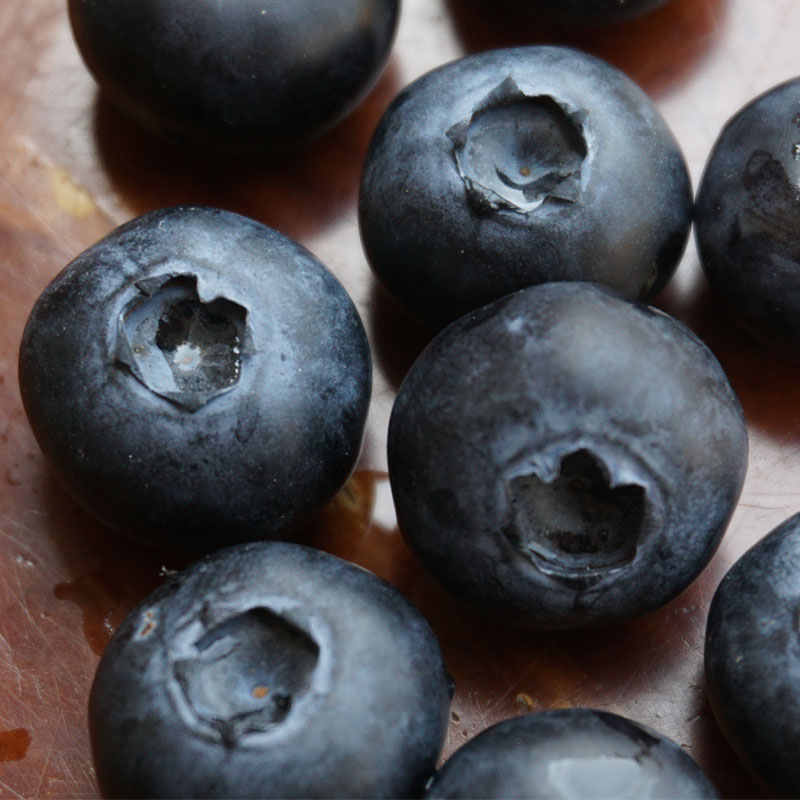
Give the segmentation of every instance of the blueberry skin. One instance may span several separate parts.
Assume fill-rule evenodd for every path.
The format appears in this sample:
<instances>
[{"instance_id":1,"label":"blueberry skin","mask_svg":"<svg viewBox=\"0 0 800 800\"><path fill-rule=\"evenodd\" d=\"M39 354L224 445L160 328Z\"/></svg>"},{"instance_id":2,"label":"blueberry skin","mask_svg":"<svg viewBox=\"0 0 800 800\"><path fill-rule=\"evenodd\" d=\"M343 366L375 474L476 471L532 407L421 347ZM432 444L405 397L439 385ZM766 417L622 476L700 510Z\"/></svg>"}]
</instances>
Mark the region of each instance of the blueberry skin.
<instances>
[{"instance_id":1,"label":"blueberry skin","mask_svg":"<svg viewBox=\"0 0 800 800\"><path fill-rule=\"evenodd\" d=\"M800 515L793 515L746 552L729 571L717 589L711 605L706 631L705 660L707 692L715 717L734 748L755 777L770 793L788 797L800 797L800 766L797 759L796 743L800 738L800 632L798 628L800 609Z\"/></svg>"},{"instance_id":2,"label":"blueberry skin","mask_svg":"<svg viewBox=\"0 0 800 800\"><path fill-rule=\"evenodd\" d=\"M88 702L93 756L103 794L114 797L402 797L418 795L433 770L446 733L449 708L448 680L436 639L422 616L394 588L367 571L323 552L292 544L269 542L238 545L210 555L166 583L134 609L120 626L100 661Z\"/></svg>"},{"instance_id":3,"label":"blueberry skin","mask_svg":"<svg viewBox=\"0 0 800 800\"><path fill-rule=\"evenodd\" d=\"M508 0L511 4L539 18L560 24L571 26L602 26L615 24L641 15L665 3L665 0L593 0Z\"/></svg>"},{"instance_id":4,"label":"blueberry skin","mask_svg":"<svg viewBox=\"0 0 800 800\"><path fill-rule=\"evenodd\" d=\"M386 63L396 30L400 8L399 0L240 0L224 3L208 0L68 0L69 14L75 40L87 67L107 96L139 124L177 143L233 151L260 151L291 147L326 130L356 106L374 84Z\"/></svg>"},{"instance_id":5,"label":"blueberry skin","mask_svg":"<svg viewBox=\"0 0 800 800\"><path fill-rule=\"evenodd\" d=\"M460 319L438 335L418 359L401 386L390 419L388 450L391 483L401 531L421 561L442 584L500 621L528 628L566 628L601 623L648 612L670 601L696 577L714 553L741 492L747 461L747 436L741 408L717 360L689 329L656 309L627 300L602 287L580 283L552 283L520 291Z\"/></svg>"},{"instance_id":6,"label":"blueberry skin","mask_svg":"<svg viewBox=\"0 0 800 800\"><path fill-rule=\"evenodd\" d=\"M568 48L542 46L490 51L456 61L427 74L402 91L383 116L370 144L361 185L359 215L363 244L376 277L409 313L431 326L441 326L471 310L525 286L556 280L585 280L610 285L637 299L651 296L668 282L683 252L690 228L692 201L690 180L682 153L658 110L629 78L603 61Z\"/></svg>"},{"instance_id":7,"label":"blueberry skin","mask_svg":"<svg viewBox=\"0 0 800 800\"><path fill-rule=\"evenodd\" d=\"M734 321L764 345L796 358L800 357L800 205L796 188L800 179L800 78L773 88L744 107L727 123L714 146L703 175L697 197L695 230L697 243L705 273L716 296Z\"/></svg>"},{"instance_id":8,"label":"blueberry skin","mask_svg":"<svg viewBox=\"0 0 800 800\"><path fill-rule=\"evenodd\" d=\"M506 720L482 732L453 755L445 764L426 793L426 798L522 798L526 800L602 798L719 798L717 791L696 763L674 742L653 730L615 714L583 708L569 708L530 714Z\"/></svg>"},{"instance_id":9,"label":"blueberry skin","mask_svg":"<svg viewBox=\"0 0 800 800\"><path fill-rule=\"evenodd\" d=\"M336 278L302 246L260 223L229 212L209 208L179 207L152 212L124 224L78 257L57 276L36 302L24 332L18 361L22 401L38 443L65 487L82 505L106 523L144 541L170 547L210 549L243 540L290 535L292 526L325 503L346 481L358 457L371 392L371 360L364 328L352 301Z\"/></svg>"}]
</instances>

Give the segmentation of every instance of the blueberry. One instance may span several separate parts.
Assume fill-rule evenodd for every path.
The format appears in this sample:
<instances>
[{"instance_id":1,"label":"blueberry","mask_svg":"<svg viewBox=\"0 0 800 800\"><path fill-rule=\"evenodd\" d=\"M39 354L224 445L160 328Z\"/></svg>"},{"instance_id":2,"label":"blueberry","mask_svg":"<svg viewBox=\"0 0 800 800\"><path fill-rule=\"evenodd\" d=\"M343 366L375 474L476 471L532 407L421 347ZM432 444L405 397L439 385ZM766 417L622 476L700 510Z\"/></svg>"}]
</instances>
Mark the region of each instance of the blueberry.
<instances>
[{"instance_id":1,"label":"blueberry","mask_svg":"<svg viewBox=\"0 0 800 800\"><path fill-rule=\"evenodd\" d=\"M213 0L146 0L106 2L95 0L68 0L70 20L77 45L89 69L107 96L137 122L175 142L226 150L257 151L292 146L327 129L355 107L377 79L387 59L398 21L400 0L238 0L224 3Z\"/></svg>"},{"instance_id":2,"label":"blueberry","mask_svg":"<svg viewBox=\"0 0 800 800\"><path fill-rule=\"evenodd\" d=\"M692 202L690 182L685 161L667 125L644 93L621 72L594 57L561 47L526 47L480 53L441 67L407 87L384 114L370 145L362 180L359 209L362 238L371 267L380 281L411 314L433 326L440 325L501 296L529 285L556 280L587 280L612 286L636 298L650 297L668 282L682 254L689 231Z\"/></svg>"},{"instance_id":3,"label":"blueberry","mask_svg":"<svg viewBox=\"0 0 800 800\"><path fill-rule=\"evenodd\" d=\"M796 189L800 178L800 79L795 79L772 89L749 103L726 124L711 153L698 191L696 213L696 238L705 273L715 294L735 322L766 346L800 357L800 203Z\"/></svg>"},{"instance_id":4,"label":"blueberry","mask_svg":"<svg viewBox=\"0 0 800 800\"><path fill-rule=\"evenodd\" d=\"M800 547L800 515L794 515L758 542L737 561L718 587L711 605L706 632L705 663L708 695L715 717L730 741L752 773L772 793L787 797L800 797L800 771L795 744L800 738Z\"/></svg>"},{"instance_id":5,"label":"blueberry","mask_svg":"<svg viewBox=\"0 0 800 800\"><path fill-rule=\"evenodd\" d=\"M406 797L418 792L433 770L446 733L449 704L447 678L437 641L424 619L396 590L369 572L323 552L292 544L264 542L239 545L217 552L171 579L132 611L119 628L101 659L90 694L89 717L93 754L101 789L107 797Z\"/></svg>"},{"instance_id":6,"label":"blueberry","mask_svg":"<svg viewBox=\"0 0 800 800\"><path fill-rule=\"evenodd\" d=\"M664 4L667 0L508 0L513 5L539 18L560 24L574 26L599 26L613 24L639 16L656 7Z\"/></svg>"},{"instance_id":7,"label":"blueberry","mask_svg":"<svg viewBox=\"0 0 800 800\"><path fill-rule=\"evenodd\" d=\"M20 350L19 371L23 403L36 439L66 488L86 508L107 523L140 539L169 546L212 548L238 541L280 535L328 500L344 484L359 454L371 388L371 362L365 332L353 303L336 279L302 246L259 223L236 214L208 208L180 207L153 212L121 226L69 264L40 296L27 323Z\"/></svg>"},{"instance_id":8,"label":"blueberry","mask_svg":"<svg viewBox=\"0 0 800 800\"><path fill-rule=\"evenodd\" d=\"M388 444L389 469L400 529L417 556L444 585L504 622L534 628L572 627L608 621L656 609L675 596L697 576L714 552L739 497L746 467L747 439L741 408L719 364L695 335L668 315L597 286L578 282L548 284L527 288L465 316L440 333L418 359L402 384L391 415Z\"/></svg>"},{"instance_id":9,"label":"blueberry","mask_svg":"<svg viewBox=\"0 0 800 800\"><path fill-rule=\"evenodd\" d=\"M599 798L718 798L716 789L695 762L674 742L653 730L612 713L580 708L568 708L526 715L506 720L484 731L459 750L443 767L426 794L426 798L561 798L568 800Z\"/></svg>"}]
</instances>

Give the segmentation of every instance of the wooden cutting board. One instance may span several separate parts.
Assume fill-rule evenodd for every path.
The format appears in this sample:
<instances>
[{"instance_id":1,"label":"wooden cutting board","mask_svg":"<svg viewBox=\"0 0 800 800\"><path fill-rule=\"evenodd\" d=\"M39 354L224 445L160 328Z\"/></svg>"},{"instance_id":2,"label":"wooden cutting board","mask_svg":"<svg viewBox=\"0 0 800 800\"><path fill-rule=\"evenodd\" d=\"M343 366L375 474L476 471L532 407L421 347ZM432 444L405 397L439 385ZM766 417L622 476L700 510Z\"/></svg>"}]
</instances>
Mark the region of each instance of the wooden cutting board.
<instances>
[{"instance_id":1,"label":"wooden cutting board","mask_svg":"<svg viewBox=\"0 0 800 800\"><path fill-rule=\"evenodd\" d=\"M675 279L656 303L692 326L719 357L743 403L752 440L749 471L741 502L717 556L698 581L668 607L638 620L587 632L531 634L505 630L480 619L436 587L408 553L397 530L386 472L386 427L395 389L428 336L406 319L376 287L360 247L356 215L358 177L368 141L382 111L402 86L433 67L469 52L510 44L566 42L598 54L626 71L654 98L683 146L696 184L721 125L748 99L799 72L800 5L794 0L676 0L645 18L614 29L571 37L544 28L482 0L405 0L396 46L384 78L357 112L321 140L277 159L258 162L176 152L132 126L100 98L72 43L64 0L4 0L0 16L0 473L0 797L93 797L97 794L86 729L86 697L99 654L125 613L186 558L149 551L126 541L82 512L58 486L37 448L22 411L16 376L17 347L27 315L39 292L67 262L117 224L156 207L186 202L216 205L248 214L300 240L337 274L356 301L369 331L375 362L374 396L362 458L349 484L306 532L302 540L356 561L391 581L422 609L440 636L456 688L446 755L494 721L532 710L579 705L615 710L675 738L704 767L726 797L758 796L716 728L703 692L702 651L707 604L726 569L751 544L800 507L800 379L796 368L761 350L731 327L709 296L691 243Z\"/></svg>"}]
</instances>

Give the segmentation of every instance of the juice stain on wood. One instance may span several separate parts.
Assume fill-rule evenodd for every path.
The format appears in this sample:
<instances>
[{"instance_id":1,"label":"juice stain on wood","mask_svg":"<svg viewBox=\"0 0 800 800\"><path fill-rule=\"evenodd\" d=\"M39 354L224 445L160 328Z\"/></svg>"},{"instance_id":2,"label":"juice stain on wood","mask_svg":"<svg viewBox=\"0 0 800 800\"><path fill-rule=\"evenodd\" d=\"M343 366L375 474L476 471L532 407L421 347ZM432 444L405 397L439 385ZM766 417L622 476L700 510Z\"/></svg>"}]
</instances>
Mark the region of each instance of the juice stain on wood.
<instances>
[{"instance_id":1,"label":"juice stain on wood","mask_svg":"<svg viewBox=\"0 0 800 800\"><path fill-rule=\"evenodd\" d=\"M21 728L7 731L0 731L0 762L16 761L24 759L31 741L31 734L26 730Z\"/></svg>"}]
</instances>

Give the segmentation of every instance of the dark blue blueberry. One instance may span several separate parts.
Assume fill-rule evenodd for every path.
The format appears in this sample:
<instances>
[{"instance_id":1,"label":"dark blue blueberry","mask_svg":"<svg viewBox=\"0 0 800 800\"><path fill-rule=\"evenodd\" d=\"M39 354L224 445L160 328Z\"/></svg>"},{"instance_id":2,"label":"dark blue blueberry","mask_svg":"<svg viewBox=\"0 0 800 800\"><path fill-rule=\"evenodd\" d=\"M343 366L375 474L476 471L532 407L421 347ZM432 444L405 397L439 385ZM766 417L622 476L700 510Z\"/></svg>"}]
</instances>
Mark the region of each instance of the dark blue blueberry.
<instances>
[{"instance_id":1,"label":"dark blue blueberry","mask_svg":"<svg viewBox=\"0 0 800 800\"><path fill-rule=\"evenodd\" d=\"M716 789L695 762L674 742L653 730L612 713L580 708L569 708L527 715L506 720L484 731L459 750L444 765L426 794L426 798L502 798L570 800L588 800L592 798L637 798L718 798Z\"/></svg>"},{"instance_id":2,"label":"dark blue blueberry","mask_svg":"<svg viewBox=\"0 0 800 800\"><path fill-rule=\"evenodd\" d=\"M709 613L705 646L705 664L708 695L716 718L731 743L757 780L774 796L800 797L800 767L796 744L800 739L800 515L795 515L780 525L742 556L723 579L714 596Z\"/></svg>"},{"instance_id":3,"label":"dark blue blueberry","mask_svg":"<svg viewBox=\"0 0 800 800\"><path fill-rule=\"evenodd\" d=\"M534 628L574 627L650 612L673 598L697 576L714 552L736 504L746 470L747 434L739 403L715 357L691 331L663 313L598 286L574 282L542 285L521 291L465 316L440 333L418 359L401 386L392 412L388 443L389 471L401 531L422 562L447 587L503 621Z\"/></svg>"},{"instance_id":4,"label":"dark blue blueberry","mask_svg":"<svg viewBox=\"0 0 800 800\"><path fill-rule=\"evenodd\" d=\"M508 2L538 18L563 25L576 26L603 26L613 24L639 16L664 3L668 0L508 0Z\"/></svg>"},{"instance_id":5,"label":"dark blue blueberry","mask_svg":"<svg viewBox=\"0 0 800 800\"><path fill-rule=\"evenodd\" d=\"M555 280L580 280L604 283L639 299L651 296L668 282L682 254L689 231L692 197L686 163L667 125L644 93L621 72L596 58L564 47L527 47L481 53L441 67L407 87L384 114L371 143L360 188L360 230L370 264L379 280L410 313L430 325L440 325L501 296L529 285Z\"/></svg>"},{"instance_id":6,"label":"dark blue blueberry","mask_svg":"<svg viewBox=\"0 0 800 800\"><path fill-rule=\"evenodd\" d=\"M90 694L89 719L94 760L102 792L111 797L242 797L265 798L408 797L418 793L434 769L446 733L449 705L447 677L436 638L421 615L393 588L367 571L325 553L297 545L272 542L240 545L215 553L171 579L130 613L103 654Z\"/></svg>"},{"instance_id":7,"label":"dark blue blueberry","mask_svg":"<svg viewBox=\"0 0 800 800\"><path fill-rule=\"evenodd\" d=\"M713 149L698 191L696 213L696 238L706 275L714 292L734 321L764 344L795 358L800 357L800 199L797 188L800 181L800 79L795 79L772 89L749 103L727 123Z\"/></svg>"},{"instance_id":8,"label":"dark blue blueberry","mask_svg":"<svg viewBox=\"0 0 800 800\"><path fill-rule=\"evenodd\" d=\"M77 258L58 275L36 303L25 330L20 351L20 383L25 410L39 444L66 488L81 504L105 522L143 540L171 546L210 548L243 540L278 536L327 501L344 484L358 457L370 395L371 363L366 335L354 305L337 279L300 245L264 225L232 213L208 208L181 207L153 212L123 225Z\"/></svg>"},{"instance_id":9,"label":"dark blue blueberry","mask_svg":"<svg viewBox=\"0 0 800 800\"><path fill-rule=\"evenodd\" d=\"M107 97L139 123L175 142L227 150L261 151L292 146L324 131L351 110L374 84L386 62L398 21L400 0L238 0L229 3L212 0L68 0L73 33L84 60Z\"/></svg>"}]
</instances>

